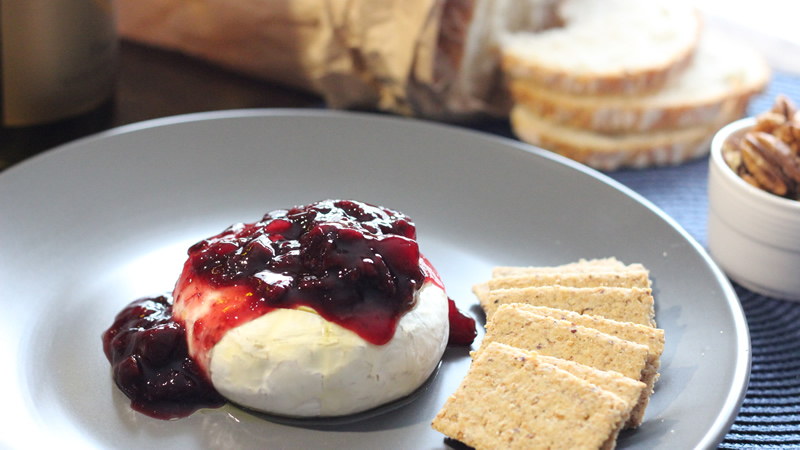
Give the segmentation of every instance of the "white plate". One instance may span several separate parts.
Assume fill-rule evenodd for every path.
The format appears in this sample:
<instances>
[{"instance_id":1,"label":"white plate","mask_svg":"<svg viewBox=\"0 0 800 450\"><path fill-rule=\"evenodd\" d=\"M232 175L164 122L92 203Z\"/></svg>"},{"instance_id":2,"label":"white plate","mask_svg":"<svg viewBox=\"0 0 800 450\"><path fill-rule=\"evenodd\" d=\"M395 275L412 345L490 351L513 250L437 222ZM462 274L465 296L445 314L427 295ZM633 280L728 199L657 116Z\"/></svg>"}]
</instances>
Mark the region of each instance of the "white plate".
<instances>
[{"instance_id":1,"label":"white plate","mask_svg":"<svg viewBox=\"0 0 800 450\"><path fill-rule=\"evenodd\" d=\"M743 399L749 371L749 337L742 310L728 282L702 249L668 217L635 194L594 171L516 142L454 128L395 118L320 111L229 111L185 116L129 126L63 146L10 169L0 175L0 373L0 446L32 448L38 446L144 448L444 448L443 436L430 428L430 421L467 372L469 361L466 349L448 350L438 377L417 401L393 412L361 422L333 427L300 427L271 423L231 406L200 412L178 421L159 421L131 411L126 398L114 387L101 345L101 335L122 307L136 298L171 290L189 245L236 222L257 220L267 211L328 198L353 198L401 210L415 219L421 248L441 273L448 291L462 308L477 313L471 285L488 278L493 265L560 264L584 258L615 256L627 262L642 262L652 271L659 326L667 331L662 374L641 429L623 434L618 448L667 449L714 446L727 432Z\"/></svg>"}]
</instances>

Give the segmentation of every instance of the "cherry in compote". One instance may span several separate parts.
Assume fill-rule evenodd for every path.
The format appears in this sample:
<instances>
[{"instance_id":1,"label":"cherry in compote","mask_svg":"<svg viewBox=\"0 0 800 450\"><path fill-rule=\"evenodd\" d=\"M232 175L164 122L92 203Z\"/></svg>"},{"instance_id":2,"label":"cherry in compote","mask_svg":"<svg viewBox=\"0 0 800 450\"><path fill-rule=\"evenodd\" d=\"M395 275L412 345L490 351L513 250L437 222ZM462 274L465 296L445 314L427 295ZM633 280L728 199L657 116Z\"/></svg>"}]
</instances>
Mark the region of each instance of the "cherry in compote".
<instances>
[{"instance_id":1,"label":"cherry in compote","mask_svg":"<svg viewBox=\"0 0 800 450\"><path fill-rule=\"evenodd\" d=\"M180 293L194 285L198 290L217 289L235 290L236 301L208 307L220 309L206 314L202 326L192 328L193 348L208 350L215 345L226 331L277 308L309 307L328 320L350 330L375 345L383 345L393 337L399 319L415 305L415 294L426 280L433 277L433 270L421 256L416 239L416 229L411 219L399 212L351 200L327 200L287 210L271 211L258 222L236 224L217 235L199 242L188 250L189 256L174 293L177 301L184 301Z\"/></svg>"},{"instance_id":2,"label":"cherry in compote","mask_svg":"<svg viewBox=\"0 0 800 450\"><path fill-rule=\"evenodd\" d=\"M183 327L172 319L172 297L166 295L154 298L144 298L133 302L117 315L114 324L103 334L103 349L112 367L113 378L118 387L130 398L133 409L149 416L164 419L186 417L198 409L218 407L225 404L225 399L217 393L204 373L188 354L186 337Z\"/></svg>"},{"instance_id":3,"label":"cherry in compote","mask_svg":"<svg viewBox=\"0 0 800 450\"><path fill-rule=\"evenodd\" d=\"M474 319L458 309L455 303L452 299L448 299L449 307L449 331L448 346L467 346L472 344L477 335L476 323Z\"/></svg>"}]
</instances>

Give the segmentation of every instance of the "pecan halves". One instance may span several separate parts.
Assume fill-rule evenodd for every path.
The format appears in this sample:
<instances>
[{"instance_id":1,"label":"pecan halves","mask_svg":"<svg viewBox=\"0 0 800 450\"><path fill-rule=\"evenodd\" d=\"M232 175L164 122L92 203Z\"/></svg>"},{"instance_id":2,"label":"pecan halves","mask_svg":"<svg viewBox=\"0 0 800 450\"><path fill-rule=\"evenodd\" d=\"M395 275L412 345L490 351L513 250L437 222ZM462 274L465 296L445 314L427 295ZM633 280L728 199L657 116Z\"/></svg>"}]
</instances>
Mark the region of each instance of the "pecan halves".
<instances>
[{"instance_id":1,"label":"pecan halves","mask_svg":"<svg viewBox=\"0 0 800 450\"><path fill-rule=\"evenodd\" d=\"M776 195L783 196L787 195L789 189L781 171L773 165L767 159L762 153L757 145L753 145L749 140L745 139L740 148L743 164L749 174L753 177L760 188Z\"/></svg>"},{"instance_id":2,"label":"pecan halves","mask_svg":"<svg viewBox=\"0 0 800 450\"><path fill-rule=\"evenodd\" d=\"M772 135L764 132L748 132L741 143L742 161L748 172L756 179L763 189L780 196L795 197L800 183L800 162L789 146L779 139Z\"/></svg>"},{"instance_id":3,"label":"pecan halves","mask_svg":"<svg viewBox=\"0 0 800 450\"><path fill-rule=\"evenodd\" d=\"M783 114L771 111L770 111L757 115L757 121L753 129L755 131L759 131L768 133L772 133L787 122L786 118Z\"/></svg>"},{"instance_id":4,"label":"pecan halves","mask_svg":"<svg viewBox=\"0 0 800 450\"><path fill-rule=\"evenodd\" d=\"M721 155L729 167L735 172L741 176L746 170L743 165L740 148L741 144L741 140L730 137L722 144Z\"/></svg>"},{"instance_id":5,"label":"pecan halves","mask_svg":"<svg viewBox=\"0 0 800 450\"><path fill-rule=\"evenodd\" d=\"M760 189L783 197L800 200L800 109L786 96L780 93L776 98L771 109L758 115L754 126L747 132L730 136L722 146L722 155L728 165L746 182Z\"/></svg>"},{"instance_id":6,"label":"pecan halves","mask_svg":"<svg viewBox=\"0 0 800 450\"><path fill-rule=\"evenodd\" d=\"M785 122L774 128L771 132L774 136L787 145L791 149L793 154L800 157L800 114L796 113L791 120Z\"/></svg>"},{"instance_id":7,"label":"pecan halves","mask_svg":"<svg viewBox=\"0 0 800 450\"><path fill-rule=\"evenodd\" d=\"M789 120L793 117L798 110L796 106L791 99L783 94L778 94L772 107L770 111L781 115Z\"/></svg>"},{"instance_id":8,"label":"pecan halves","mask_svg":"<svg viewBox=\"0 0 800 450\"><path fill-rule=\"evenodd\" d=\"M753 128L753 131L759 131L772 134L786 144L792 150L794 154L800 156L800 113L793 101L781 93L776 98L775 102L770 110L758 115L756 123Z\"/></svg>"}]
</instances>

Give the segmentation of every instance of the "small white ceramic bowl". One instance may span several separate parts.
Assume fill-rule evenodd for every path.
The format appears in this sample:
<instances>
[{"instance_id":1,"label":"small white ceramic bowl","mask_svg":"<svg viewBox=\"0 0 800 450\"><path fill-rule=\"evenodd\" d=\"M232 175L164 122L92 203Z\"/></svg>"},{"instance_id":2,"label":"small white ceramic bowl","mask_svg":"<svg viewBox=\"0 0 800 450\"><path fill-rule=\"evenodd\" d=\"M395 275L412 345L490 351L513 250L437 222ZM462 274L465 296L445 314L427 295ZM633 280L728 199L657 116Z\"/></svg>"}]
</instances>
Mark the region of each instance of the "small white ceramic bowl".
<instances>
[{"instance_id":1,"label":"small white ceramic bowl","mask_svg":"<svg viewBox=\"0 0 800 450\"><path fill-rule=\"evenodd\" d=\"M780 299L800 300L800 201L783 198L761 190L745 182L726 164L721 152L723 144L729 136L743 134L756 123L755 118L747 118L729 124L717 133L711 144L708 190L709 202L708 231L708 248L712 257L726 274L734 281L755 292Z\"/></svg>"}]
</instances>

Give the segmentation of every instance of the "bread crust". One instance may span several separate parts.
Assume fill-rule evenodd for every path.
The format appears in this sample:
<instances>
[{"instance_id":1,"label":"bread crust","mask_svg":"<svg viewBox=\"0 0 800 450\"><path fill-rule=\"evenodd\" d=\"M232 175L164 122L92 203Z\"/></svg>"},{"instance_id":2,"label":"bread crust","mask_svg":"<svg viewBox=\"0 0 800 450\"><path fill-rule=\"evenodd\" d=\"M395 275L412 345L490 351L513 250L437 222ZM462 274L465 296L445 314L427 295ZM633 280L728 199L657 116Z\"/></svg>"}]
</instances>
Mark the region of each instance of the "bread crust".
<instances>
[{"instance_id":1,"label":"bread crust","mask_svg":"<svg viewBox=\"0 0 800 450\"><path fill-rule=\"evenodd\" d=\"M693 55L693 48L688 48L674 59L660 66L634 72L623 71L603 74L581 74L555 70L542 66L534 66L512 54L502 54L502 66L506 74L512 79L525 79L560 92L579 95L594 94L640 94L653 92L663 88L668 81L682 72L688 65Z\"/></svg>"},{"instance_id":2,"label":"bread crust","mask_svg":"<svg viewBox=\"0 0 800 450\"><path fill-rule=\"evenodd\" d=\"M512 96L516 103L522 104L542 117L559 124L577 128L605 133L636 132L673 129L700 124L719 122L721 117L730 117L734 111L743 111L751 97L762 89L763 85L757 86L725 96L703 99L691 104L657 105L648 105L641 103L617 104L599 101L596 105L589 106L581 97L556 94L527 83L516 82L511 85Z\"/></svg>"},{"instance_id":3,"label":"bread crust","mask_svg":"<svg viewBox=\"0 0 800 450\"><path fill-rule=\"evenodd\" d=\"M765 60L754 50L733 39L719 33L705 32L694 57L686 71L658 92L644 95L623 96L619 95L604 95L582 96L565 94L548 89L527 80L513 80L510 85L510 91L515 102L525 106L547 120L563 125L606 133L635 132L678 128L719 122L721 118L730 117L733 111L741 111L752 96L762 91L769 81L770 70Z\"/></svg>"},{"instance_id":4,"label":"bread crust","mask_svg":"<svg viewBox=\"0 0 800 450\"><path fill-rule=\"evenodd\" d=\"M602 171L612 171L624 168L642 168L678 165L707 154L714 134L725 124L743 115L747 101L741 101L730 110L728 117L721 117L718 123L656 133L609 135L562 126L542 118L522 105L515 105L511 112L510 118L513 132L520 140L556 153Z\"/></svg>"}]
</instances>

